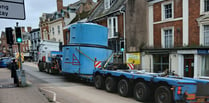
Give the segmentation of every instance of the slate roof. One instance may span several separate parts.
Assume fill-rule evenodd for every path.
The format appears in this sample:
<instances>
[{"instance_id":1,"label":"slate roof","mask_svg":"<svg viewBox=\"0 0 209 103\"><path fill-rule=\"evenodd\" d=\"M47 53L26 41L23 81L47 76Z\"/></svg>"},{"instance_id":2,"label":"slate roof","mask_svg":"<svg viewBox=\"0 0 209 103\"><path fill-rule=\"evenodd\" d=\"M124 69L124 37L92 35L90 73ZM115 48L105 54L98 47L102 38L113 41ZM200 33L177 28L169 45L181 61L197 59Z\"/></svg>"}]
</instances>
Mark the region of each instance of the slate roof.
<instances>
[{"instance_id":1,"label":"slate roof","mask_svg":"<svg viewBox=\"0 0 209 103\"><path fill-rule=\"evenodd\" d=\"M100 0L100 1L97 5L96 7L91 13L88 19L88 21L93 21L97 19L99 19L105 16L107 16L116 12L120 11L123 7L124 3L125 5L126 0L115 0L115 1L111 6L110 8L105 10L104 5L104 0Z\"/></svg>"}]
</instances>

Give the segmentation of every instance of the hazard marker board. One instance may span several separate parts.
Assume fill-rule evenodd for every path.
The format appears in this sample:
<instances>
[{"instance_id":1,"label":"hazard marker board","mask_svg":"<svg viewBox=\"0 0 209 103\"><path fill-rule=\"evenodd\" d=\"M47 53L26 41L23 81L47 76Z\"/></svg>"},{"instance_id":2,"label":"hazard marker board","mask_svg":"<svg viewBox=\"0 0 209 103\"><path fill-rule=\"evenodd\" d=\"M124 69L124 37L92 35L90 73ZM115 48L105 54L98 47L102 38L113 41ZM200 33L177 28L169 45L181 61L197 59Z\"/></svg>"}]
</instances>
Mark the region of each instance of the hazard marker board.
<instances>
[{"instance_id":1,"label":"hazard marker board","mask_svg":"<svg viewBox=\"0 0 209 103\"><path fill-rule=\"evenodd\" d=\"M130 70L133 70L134 68L134 64L127 64Z\"/></svg>"},{"instance_id":2,"label":"hazard marker board","mask_svg":"<svg viewBox=\"0 0 209 103\"><path fill-rule=\"evenodd\" d=\"M101 68L101 61L95 61L94 66L96 68Z\"/></svg>"}]
</instances>

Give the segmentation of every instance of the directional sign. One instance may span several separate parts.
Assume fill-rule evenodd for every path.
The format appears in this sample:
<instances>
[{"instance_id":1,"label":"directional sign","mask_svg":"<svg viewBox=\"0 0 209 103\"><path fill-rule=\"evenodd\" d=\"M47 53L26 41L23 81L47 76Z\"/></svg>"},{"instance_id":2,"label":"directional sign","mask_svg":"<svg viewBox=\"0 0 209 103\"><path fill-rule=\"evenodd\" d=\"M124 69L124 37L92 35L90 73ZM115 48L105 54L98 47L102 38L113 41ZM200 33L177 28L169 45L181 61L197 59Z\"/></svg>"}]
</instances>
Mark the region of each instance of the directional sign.
<instances>
[{"instance_id":1,"label":"directional sign","mask_svg":"<svg viewBox=\"0 0 209 103\"><path fill-rule=\"evenodd\" d=\"M24 20L25 18L25 13L24 0L1 0L0 3L0 18L11 19L17 19Z\"/></svg>"}]
</instances>

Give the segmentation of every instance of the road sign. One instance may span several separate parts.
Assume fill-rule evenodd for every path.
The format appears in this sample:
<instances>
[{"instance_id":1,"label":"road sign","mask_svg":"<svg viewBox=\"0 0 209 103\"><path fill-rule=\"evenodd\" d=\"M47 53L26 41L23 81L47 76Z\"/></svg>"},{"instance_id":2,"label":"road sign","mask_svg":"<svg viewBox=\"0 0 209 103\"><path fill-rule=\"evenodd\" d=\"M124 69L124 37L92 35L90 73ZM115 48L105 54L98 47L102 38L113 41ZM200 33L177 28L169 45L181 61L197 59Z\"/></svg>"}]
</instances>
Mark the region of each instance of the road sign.
<instances>
[{"instance_id":1,"label":"road sign","mask_svg":"<svg viewBox=\"0 0 209 103\"><path fill-rule=\"evenodd\" d=\"M25 11L24 0L1 0L0 3L0 18L11 19L17 19L24 20L25 18Z\"/></svg>"},{"instance_id":2,"label":"road sign","mask_svg":"<svg viewBox=\"0 0 209 103\"><path fill-rule=\"evenodd\" d=\"M94 66L96 68L101 68L101 61L95 61Z\"/></svg>"}]
</instances>

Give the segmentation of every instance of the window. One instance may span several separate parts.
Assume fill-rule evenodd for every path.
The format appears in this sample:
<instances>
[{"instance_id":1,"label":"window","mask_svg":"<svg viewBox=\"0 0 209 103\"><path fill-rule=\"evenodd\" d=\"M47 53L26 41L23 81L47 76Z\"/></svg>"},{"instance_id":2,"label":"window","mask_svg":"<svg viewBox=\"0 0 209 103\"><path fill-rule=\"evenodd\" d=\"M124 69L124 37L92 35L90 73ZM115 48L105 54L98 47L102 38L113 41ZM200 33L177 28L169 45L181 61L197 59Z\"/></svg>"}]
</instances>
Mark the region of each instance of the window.
<instances>
[{"instance_id":1,"label":"window","mask_svg":"<svg viewBox=\"0 0 209 103\"><path fill-rule=\"evenodd\" d=\"M107 21L108 23L107 22L109 31L108 34L108 38L114 38L118 36L118 22L117 17L112 17L107 19L109 20Z\"/></svg>"},{"instance_id":2,"label":"window","mask_svg":"<svg viewBox=\"0 0 209 103\"><path fill-rule=\"evenodd\" d=\"M60 26L57 26L58 32L59 35L60 33Z\"/></svg>"},{"instance_id":3,"label":"window","mask_svg":"<svg viewBox=\"0 0 209 103\"><path fill-rule=\"evenodd\" d=\"M54 27L52 27L52 34L54 35L55 34L54 31Z\"/></svg>"},{"instance_id":4,"label":"window","mask_svg":"<svg viewBox=\"0 0 209 103\"><path fill-rule=\"evenodd\" d=\"M162 42L162 47L165 48L172 48L174 45L174 38L173 34L174 36L173 29L171 28L166 28L168 29L164 29L163 28L162 33L161 37L162 35L161 39L162 37L162 41L161 44Z\"/></svg>"},{"instance_id":5,"label":"window","mask_svg":"<svg viewBox=\"0 0 209 103\"><path fill-rule=\"evenodd\" d=\"M104 8L107 9L108 9L113 5L116 0L104 0Z\"/></svg>"},{"instance_id":6,"label":"window","mask_svg":"<svg viewBox=\"0 0 209 103\"><path fill-rule=\"evenodd\" d=\"M209 25L204 25L204 46L209 46Z\"/></svg>"},{"instance_id":7,"label":"window","mask_svg":"<svg viewBox=\"0 0 209 103\"><path fill-rule=\"evenodd\" d=\"M104 7L105 9L109 9L110 7L110 0L104 0Z\"/></svg>"},{"instance_id":8,"label":"window","mask_svg":"<svg viewBox=\"0 0 209 103\"><path fill-rule=\"evenodd\" d=\"M157 54L159 55L153 55L153 59L154 73L159 73L165 71L167 69L169 69L169 55L165 54L160 54L162 55Z\"/></svg>"},{"instance_id":9,"label":"window","mask_svg":"<svg viewBox=\"0 0 209 103\"><path fill-rule=\"evenodd\" d=\"M202 62L203 60L202 64L203 62L202 67L201 75L203 76L207 76L208 78L209 74L209 62L208 64L209 60L209 55L205 55L204 57L203 55Z\"/></svg>"},{"instance_id":10,"label":"window","mask_svg":"<svg viewBox=\"0 0 209 103\"><path fill-rule=\"evenodd\" d=\"M209 10L209 0L204 0L204 12L208 12Z\"/></svg>"},{"instance_id":11,"label":"window","mask_svg":"<svg viewBox=\"0 0 209 103\"><path fill-rule=\"evenodd\" d=\"M173 6L172 2L165 2L167 3L163 3L161 7L163 8L161 8L162 10L162 18L163 20L168 19L174 18L173 17Z\"/></svg>"}]
</instances>

